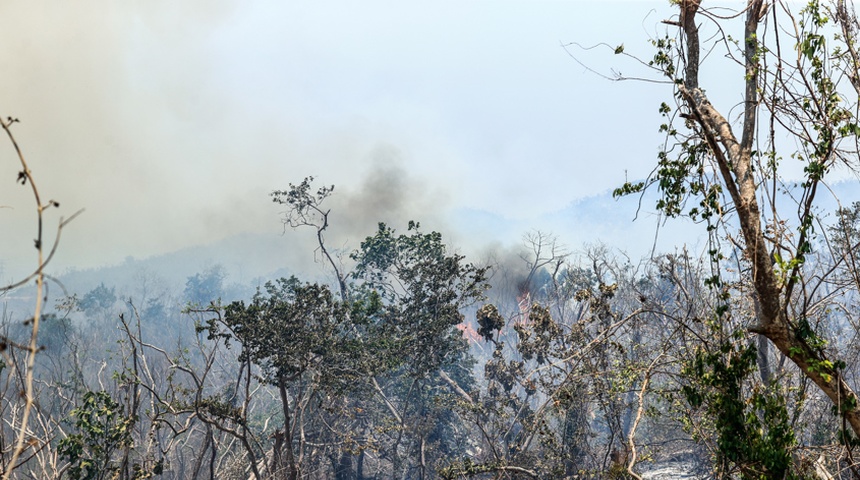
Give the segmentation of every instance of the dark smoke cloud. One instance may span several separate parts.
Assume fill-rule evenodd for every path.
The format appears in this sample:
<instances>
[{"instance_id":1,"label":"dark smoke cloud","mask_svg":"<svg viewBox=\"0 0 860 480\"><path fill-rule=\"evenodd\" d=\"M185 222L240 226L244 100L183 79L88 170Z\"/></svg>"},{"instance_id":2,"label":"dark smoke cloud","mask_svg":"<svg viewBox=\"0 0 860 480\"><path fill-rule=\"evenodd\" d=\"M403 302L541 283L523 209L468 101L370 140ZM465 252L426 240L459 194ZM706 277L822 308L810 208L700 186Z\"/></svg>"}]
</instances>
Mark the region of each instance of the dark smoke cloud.
<instances>
[{"instance_id":1,"label":"dark smoke cloud","mask_svg":"<svg viewBox=\"0 0 860 480\"><path fill-rule=\"evenodd\" d=\"M418 10L402 2L383 8L352 2L331 2L349 15L332 18L331 9L285 1L273 14L268 5L231 0L131 1L84 0L73 2L30 1L0 3L0 25L5 37L0 53L0 115L20 118L14 129L45 199L57 199L62 208L47 213L46 236L51 239L59 217L85 207L87 211L66 230L52 271L122 263L128 255L143 258L197 245L211 245L241 233L266 236L277 249L247 247L228 262L265 264L305 266L313 246L311 231L288 232L284 235L269 193L314 174L320 183L336 185L328 244L348 253L382 221L403 232L409 219L421 222L424 230L441 230L447 242L471 254L492 239L514 240L533 225L515 224L503 238L499 226L506 221L553 210L577 185L598 185L602 167L575 177L568 172L582 170L568 152L560 157L541 136L551 124L560 129L554 136L571 138L565 150L585 159L597 158L567 132L568 122L543 113L550 108L567 111L571 123L578 118L572 99L582 100L563 76L525 67L541 51L540 69L561 53L554 36L525 48L524 39L510 37L505 11L476 2L450 2L469 15L449 15L447 9L423 6ZM19 169L9 144L0 138L0 208L0 235L0 281L28 270L35 263L33 206L26 187L13 184ZM493 212L484 228L471 220L464 227L449 215L454 204ZM455 27L443 43L427 42L419 27L429 20ZM505 40L524 47L515 58L500 42ZM525 86L532 96L508 95L513 87ZM597 141L600 158L618 158ZM467 38L484 40L467 48L460 44ZM546 11L533 22L561 16ZM614 99L591 95L605 106ZM544 82L558 76L557 90ZM547 88L532 89L534 78ZM536 93L552 91L551 101ZM570 224L567 214L555 224ZM476 26L487 31L475 37Z\"/></svg>"},{"instance_id":2,"label":"dark smoke cloud","mask_svg":"<svg viewBox=\"0 0 860 480\"><path fill-rule=\"evenodd\" d=\"M337 195L332 199L334 204L332 217L338 235L345 240L361 238L373 234L379 222L383 222L396 229L405 231L408 221L413 220L432 230L446 229L442 217L447 209L446 192L437 191L435 187L407 173L403 165L403 155L396 147L389 145L381 145L374 149L366 159L368 168L360 185L347 187L334 191Z\"/></svg>"},{"instance_id":3,"label":"dark smoke cloud","mask_svg":"<svg viewBox=\"0 0 860 480\"><path fill-rule=\"evenodd\" d=\"M390 145L379 145L357 160L364 165L361 179L354 184L338 185L328 180L324 173L314 174L313 191L322 186L335 186L333 194L322 205L330 211L329 226L324 235L327 248L341 257L345 271L350 269L349 254L360 246L361 241L375 233L379 223L385 223L399 232L406 233L408 222L412 220L420 222L422 231L428 232L433 230L442 232L444 237L448 228L444 220L448 206L445 192L437 190L406 171L402 152ZM283 255L286 267L313 275L329 268L318 255L314 228L310 227L300 227L295 229L285 229L283 235L284 246L290 253L288 257ZM286 206L280 206L279 216L282 220ZM289 183L297 184L303 179L294 177Z\"/></svg>"},{"instance_id":4,"label":"dark smoke cloud","mask_svg":"<svg viewBox=\"0 0 860 480\"><path fill-rule=\"evenodd\" d=\"M219 55L223 40L219 36L239 14L236 1L142 2L110 2L87 0L73 4L50 2L3 3L0 7L0 26L7 40L0 52L0 115L21 118L14 130L44 197L59 200L62 209L48 212L46 236L52 239L59 217L86 207L86 212L66 229L54 268L89 267L122 262L129 254L140 258L216 241L244 232L279 235L278 208L272 205L267 194L309 174L339 186L330 204L334 213L329 242L338 246L355 245L381 221L404 227L409 218L439 225L437 212L445 195L429 194L421 179L407 178L402 155L394 146L378 146L385 134L364 122L348 119L331 123L328 129L315 129L292 117L290 109L241 104L228 82ZM19 167L7 142L0 138L0 207L0 243L0 281L22 274L35 265L35 220L29 190L14 183ZM301 238L299 231L286 237Z\"/></svg>"}]
</instances>

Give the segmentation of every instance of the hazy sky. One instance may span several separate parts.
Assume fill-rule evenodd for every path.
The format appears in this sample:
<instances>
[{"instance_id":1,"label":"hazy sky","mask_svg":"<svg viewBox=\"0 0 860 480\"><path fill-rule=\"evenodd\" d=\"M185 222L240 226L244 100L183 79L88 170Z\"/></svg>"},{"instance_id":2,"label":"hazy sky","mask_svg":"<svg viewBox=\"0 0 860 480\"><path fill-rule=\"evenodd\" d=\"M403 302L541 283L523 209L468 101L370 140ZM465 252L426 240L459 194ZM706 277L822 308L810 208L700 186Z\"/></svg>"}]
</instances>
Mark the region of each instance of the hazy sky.
<instances>
[{"instance_id":1,"label":"hazy sky","mask_svg":"<svg viewBox=\"0 0 860 480\"><path fill-rule=\"evenodd\" d=\"M567 52L603 73L647 74L636 63L605 48L586 51L562 43L625 45L625 51L651 56L648 38L666 29L659 21L670 16L669 2L557 1L315 1L149 0L34 1L0 3L0 28L5 33L0 55L0 115L20 118L14 129L44 197L59 200L62 208L47 215L49 225L83 207L87 211L66 229L57 266L92 266L119 262L127 255L142 257L209 242L242 232L280 232L276 208L267 194L312 174L325 184L337 184L341 208L373 223L375 208L445 224L451 217L487 214L524 226L651 171L661 138L657 132L659 103L672 97L668 87L639 82L610 82L584 70ZM28 191L13 182L19 167L7 143L0 140L0 207L0 254L6 275L32 259L33 215ZM619 207L619 217L632 220L631 202Z\"/></svg>"}]
</instances>

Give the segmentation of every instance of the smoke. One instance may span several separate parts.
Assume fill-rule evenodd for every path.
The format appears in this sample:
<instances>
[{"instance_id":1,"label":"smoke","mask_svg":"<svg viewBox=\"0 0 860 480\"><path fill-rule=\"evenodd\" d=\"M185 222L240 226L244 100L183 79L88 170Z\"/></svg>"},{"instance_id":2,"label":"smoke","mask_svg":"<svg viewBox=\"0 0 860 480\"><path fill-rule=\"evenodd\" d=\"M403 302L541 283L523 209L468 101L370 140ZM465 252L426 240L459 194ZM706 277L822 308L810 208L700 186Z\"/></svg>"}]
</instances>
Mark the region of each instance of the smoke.
<instances>
[{"instance_id":1,"label":"smoke","mask_svg":"<svg viewBox=\"0 0 860 480\"><path fill-rule=\"evenodd\" d=\"M298 47L247 52L238 48L237 36L247 33L253 9L228 0L212 2L106 2L98 0L61 4L39 1L0 5L0 25L8 41L0 52L0 115L20 118L14 129L44 200L59 200L61 209L47 212L45 237L52 238L59 219L85 207L86 212L66 228L52 271L119 263L129 255L141 258L215 242L242 232L279 235L278 208L270 203L269 193L311 174L338 188L330 203L333 214L328 240L333 248L355 246L382 221L402 230L411 218L431 229L440 229L448 194L433 188L444 174L427 164L428 150L410 151L417 138L360 117L317 114L318 106L302 98L308 79L285 67L306 60ZM0 246L0 280L25 273L35 267L35 217L29 189L13 183L20 169L7 142L0 138L0 207ZM280 32L293 18L257 25L251 45L282 42ZM404 165L408 160L411 170L429 178L410 178ZM439 154L439 164L456 160Z\"/></svg>"},{"instance_id":2,"label":"smoke","mask_svg":"<svg viewBox=\"0 0 860 480\"><path fill-rule=\"evenodd\" d=\"M570 113L576 94L564 77L543 70L559 52L556 34L527 43L525 35L510 37L510 18L521 24L522 14L476 4L462 5L464 15L452 15L445 8L414 8L399 4L380 9L340 1L341 16L329 15L336 8L319 8L287 2L279 6L241 3L234 0L123 2L98 0L64 3L38 0L0 4L0 24L6 40L0 52L0 115L20 118L14 129L44 200L57 199L62 207L47 211L45 238L52 239L58 220L84 207L87 211L66 229L51 271L117 264L130 255L143 258L197 245L210 245L244 232L280 238L279 206L271 204L269 193L314 174L321 184L335 184L328 246L348 252L383 221L402 232L410 219L421 222L423 230L440 230L448 243L476 251L491 238L501 238L500 223L518 213L554 211L576 186L597 184L595 171L582 173L568 154L559 156L542 135L548 125L570 125L542 112L554 109ZM0 231L0 281L35 268L35 217L28 186L14 185L19 167L9 144L0 138L0 208ZM311 232L288 232L273 264L284 267L314 248ZM452 204L494 212L486 224L468 221L465 229L452 215ZM420 27L447 21L455 34L429 44ZM557 13L535 8L534 25L556 18L561 32L571 28ZM236 252L235 263L262 262L268 248ZM565 130L556 136L571 138L564 151L591 158ZM506 224L505 242L534 225ZM523 85L531 94L514 101ZM517 56L502 45L514 42ZM481 41L465 49L464 39ZM558 77L556 88L545 82Z\"/></svg>"},{"instance_id":3,"label":"smoke","mask_svg":"<svg viewBox=\"0 0 860 480\"><path fill-rule=\"evenodd\" d=\"M413 220L420 223L423 231L440 230L444 235L448 228L444 219L447 211L447 193L423 182L404 168L405 159L402 152L393 146L381 144L357 160L365 166L360 179L352 184L338 185L330 181L324 173L315 174L311 189L314 193L320 187L334 185L333 193L322 203L322 208L329 211L327 227L323 234L326 248L342 261L343 270L348 271L350 264L347 256L359 247L362 240L375 233L380 222L400 232L405 233L408 222ZM312 273L328 269L327 262L319 256L315 227L304 226L293 229L286 227L283 232L283 244L289 256L280 255L284 260L284 266L295 271ZM282 220L289 209L286 205L280 205L278 215ZM294 177L288 183L297 184L303 179ZM279 189L286 189L288 185L282 185Z\"/></svg>"},{"instance_id":4,"label":"smoke","mask_svg":"<svg viewBox=\"0 0 860 480\"><path fill-rule=\"evenodd\" d=\"M186 194L204 196L197 180L205 180L191 159L206 157L181 128L195 121L183 116L183 105L204 98L211 100L206 91L207 58L197 54L232 9L227 2L133 2L90 1L74 2L4 2L0 8L0 24L6 40L0 54L4 74L0 79L0 115L21 119L13 128L43 199L57 199L62 210L48 213L46 227L55 226L60 218L84 207L88 211L65 230L60 256L69 263L92 264L115 262L130 252L153 253L206 235L205 231L190 232ZM12 207L0 214L3 232L0 248L11 275L36 260L31 241L36 235L33 202L29 187L11 184L21 167L5 137L0 143L0 204ZM46 237L54 237L50 227Z\"/></svg>"},{"instance_id":5,"label":"smoke","mask_svg":"<svg viewBox=\"0 0 860 480\"><path fill-rule=\"evenodd\" d=\"M272 105L246 104L234 89L238 80L248 93L264 84L260 78L244 78L229 70L232 56L245 54L229 50L232 24L243 19L236 2L106 2L94 0L70 4L50 2L5 3L0 8L0 25L8 42L0 52L0 115L20 118L14 129L44 201L55 198L62 207L47 211L45 238L53 238L59 219L85 207L86 212L65 229L54 269L115 264L132 254L139 258L217 241L242 232L280 234L277 212L267 194L309 174L339 186L330 204L333 212L330 239L333 246L350 245L372 233L378 220L400 226L412 218L439 226L437 211L444 202L442 194L428 194L420 179L408 178L403 165L404 154L389 146L379 146L385 132L352 119L330 123L328 129L317 129L293 117L289 108L273 109ZM0 229L0 281L21 275L35 267L35 208L29 186L13 185L20 167L6 139L0 139L0 207ZM293 98L270 98L274 104L288 107Z\"/></svg>"},{"instance_id":6,"label":"smoke","mask_svg":"<svg viewBox=\"0 0 860 480\"><path fill-rule=\"evenodd\" d=\"M359 239L373 234L379 221L399 230L405 230L408 221L414 220L425 226L425 230L445 230L444 215L447 209L448 192L441 191L432 185L412 176L404 169L403 153L391 145L380 145L367 156L369 167L358 187L348 186L341 191L335 190L336 195L333 199L332 220L338 235L345 241Z\"/></svg>"}]
</instances>

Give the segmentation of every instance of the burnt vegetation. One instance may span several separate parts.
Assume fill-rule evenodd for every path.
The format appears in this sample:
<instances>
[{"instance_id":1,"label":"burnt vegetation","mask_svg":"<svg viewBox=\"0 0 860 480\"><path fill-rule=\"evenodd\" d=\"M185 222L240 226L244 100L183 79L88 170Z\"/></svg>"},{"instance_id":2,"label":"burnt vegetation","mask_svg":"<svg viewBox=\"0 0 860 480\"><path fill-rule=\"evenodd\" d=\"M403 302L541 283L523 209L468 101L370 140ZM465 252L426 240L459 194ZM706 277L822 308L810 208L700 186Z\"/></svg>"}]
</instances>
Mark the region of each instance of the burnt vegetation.
<instances>
[{"instance_id":1,"label":"burnt vegetation","mask_svg":"<svg viewBox=\"0 0 860 480\"><path fill-rule=\"evenodd\" d=\"M417 221L400 226L381 224L356 245L334 249L326 241L334 186L315 187L312 177L272 193L289 235L313 235L324 281L287 276L263 282L253 291L226 284L226 271L217 265L187 278L184 291L176 294L145 277L132 294L103 283L82 295L47 294L47 267L71 218L59 220L55 240L43 238L43 216L61 205L43 199L12 133L13 117L0 122L22 167L16 181L33 192L36 257L32 274L1 289L33 299L26 318L4 310L0 344L0 473L3 479L276 479L645 478L654 466L674 464L707 477L746 479L860 479L860 408L857 397L860 356L860 201L823 213L817 206L832 171L856 168L860 133L857 34L860 24L846 1L810 2L804 6L754 0L730 14L698 0L672 1L676 14L660 23L666 34L652 39L653 58L637 59L619 45L606 51L638 60L666 89L667 100L658 105L666 140L648 179L619 186L616 197L656 191L660 214L700 225L709 245L702 255L682 247L637 262L607 246L588 246L574 253L549 233L529 232L516 255L471 261ZM708 61L723 62L744 93L739 105L717 106L707 95L708 78L698 71ZM793 183L782 168L789 161L803 164L802 179ZM720 52L724 59L708 59L707 52Z\"/></svg>"}]
</instances>

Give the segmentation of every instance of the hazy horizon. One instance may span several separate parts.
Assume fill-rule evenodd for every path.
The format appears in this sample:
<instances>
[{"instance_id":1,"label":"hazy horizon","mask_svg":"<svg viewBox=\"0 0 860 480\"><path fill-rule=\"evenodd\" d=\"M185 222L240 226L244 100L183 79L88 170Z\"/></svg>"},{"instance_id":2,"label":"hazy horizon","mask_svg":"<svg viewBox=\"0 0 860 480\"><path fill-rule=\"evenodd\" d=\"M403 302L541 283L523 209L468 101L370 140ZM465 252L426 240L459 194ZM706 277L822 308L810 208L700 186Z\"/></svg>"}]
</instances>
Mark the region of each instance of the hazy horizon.
<instances>
[{"instance_id":1,"label":"hazy horizon","mask_svg":"<svg viewBox=\"0 0 860 480\"><path fill-rule=\"evenodd\" d=\"M479 248L490 243L515 244L526 231L537 229L554 233L569 244L595 241L652 243L656 220L646 203L635 225L637 201L626 199L596 212L577 211L578 202L601 197L625 181L647 177L661 144L659 104L672 99L670 86L638 81L612 82L597 74L650 75L636 60L612 53L616 45L644 59L653 55L648 40L667 28L661 21L674 13L665 1L609 2L437 2L432 5L409 5L392 1L290 3L217 1L121 3L90 0L72 5L37 2L0 5L0 23L10 40L0 54L6 73L0 80L0 115L21 119L13 129L44 199L57 199L62 207L46 211L46 238L52 239L59 218L86 209L66 230L51 271L119 264L127 257L146 258L247 233L278 235L280 206L270 203L269 193L313 175L319 183L337 185L332 207L337 217L338 241L358 242L380 221L405 224L410 218L448 233L460 248ZM2 278L18 277L35 265L35 221L29 189L12 183L20 169L9 142L0 139L0 222L6 234L0 237ZM735 94L714 90L714 102L736 102ZM686 233L684 224L670 223L667 228Z\"/></svg>"}]
</instances>

